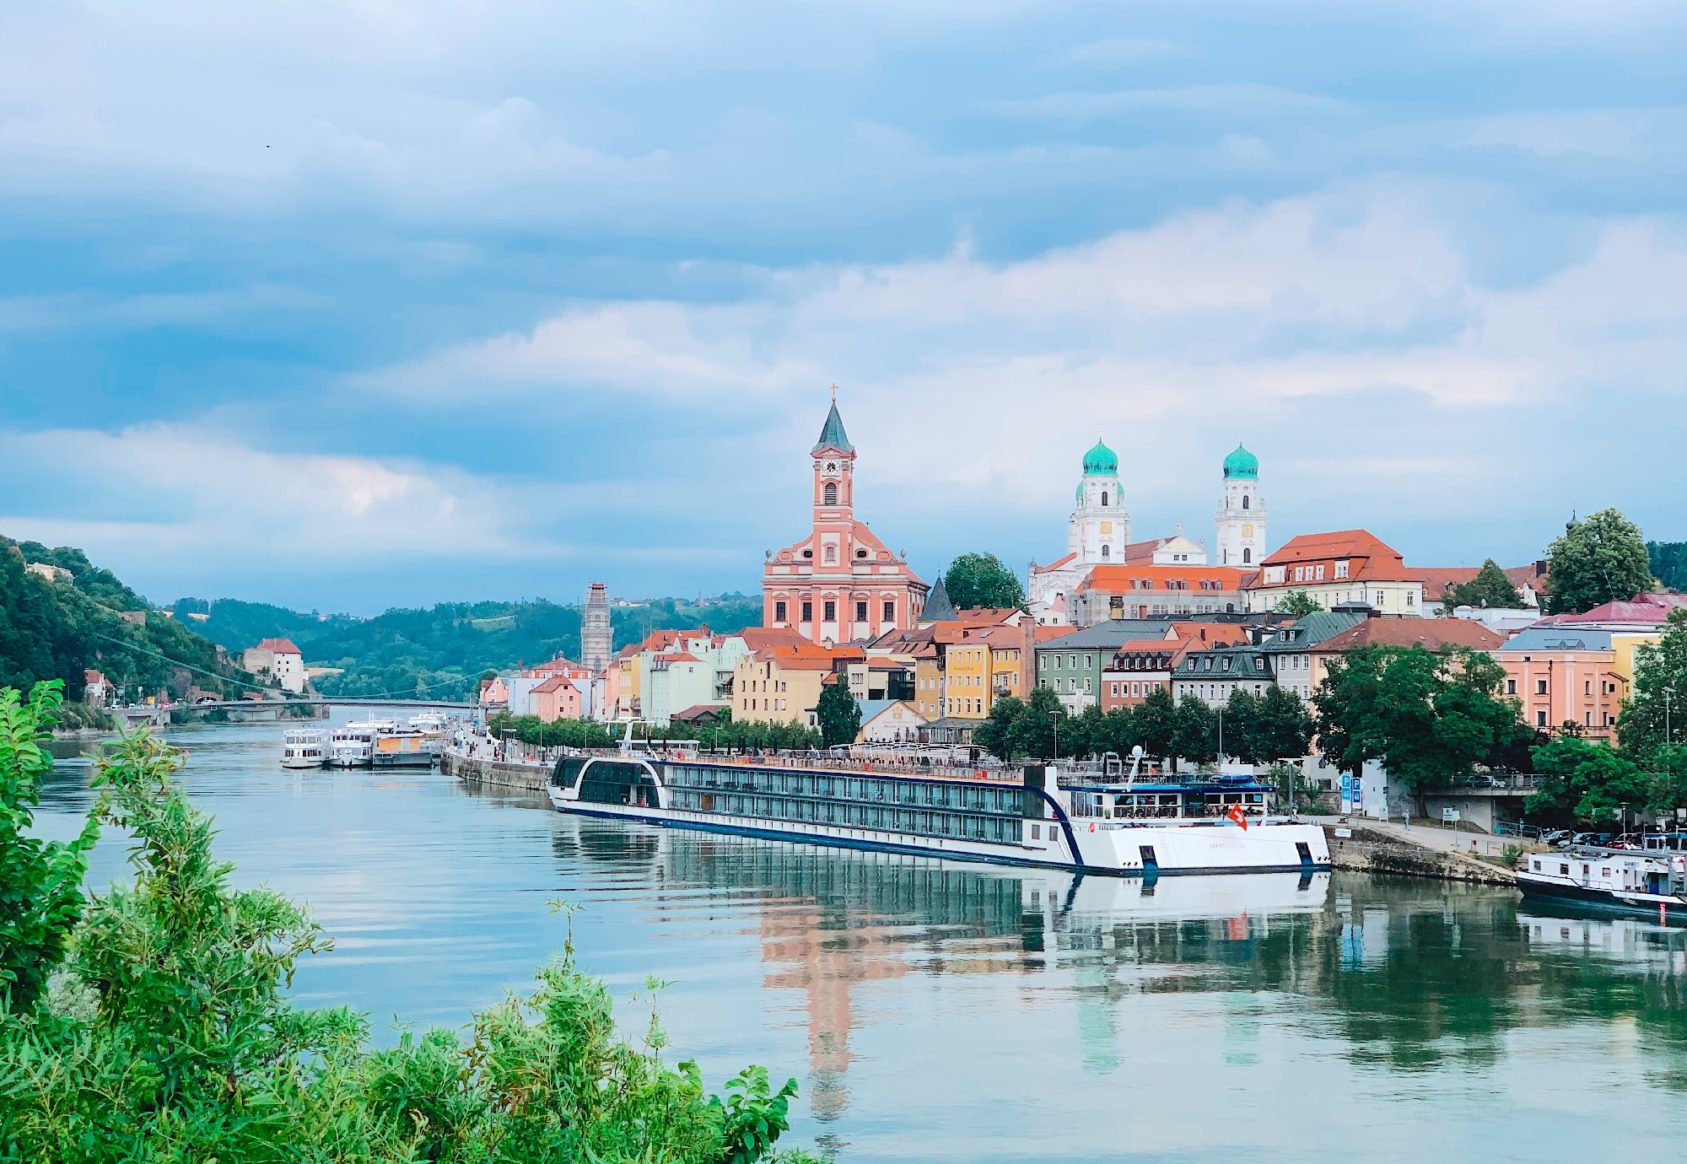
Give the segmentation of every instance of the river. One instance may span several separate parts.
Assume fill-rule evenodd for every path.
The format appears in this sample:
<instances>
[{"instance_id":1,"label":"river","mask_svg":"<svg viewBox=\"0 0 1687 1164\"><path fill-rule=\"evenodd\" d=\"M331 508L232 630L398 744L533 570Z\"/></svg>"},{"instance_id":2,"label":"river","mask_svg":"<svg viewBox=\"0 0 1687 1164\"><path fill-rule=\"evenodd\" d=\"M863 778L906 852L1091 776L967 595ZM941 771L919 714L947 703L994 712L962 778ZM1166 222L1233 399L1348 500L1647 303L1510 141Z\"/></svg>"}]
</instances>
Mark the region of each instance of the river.
<instances>
[{"instance_id":1,"label":"river","mask_svg":"<svg viewBox=\"0 0 1687 1164\"><path fill-rule=\"evenodd\" d=\"M563 943L565 923L546 903L571 901L578 959L615 989L625 1029L642 1030L653 975L673 1058L696 1057L713 1085L752 1061L801 1082L790 1140L854 1161L1300 1160L1356 1152L1368 1160L1669 1159L1687 1129L1687 932L1638 922L1533 915L1508 891L1337 874L1315 878L1163 879L1156 885L849 853L564 817L522 796L469 793L439 773L291 772L279 768L280 725L170 728L191 757L182 777L195 803L216 817L219 855L235 862L240 885L266 884L309 902L337 948L304 964L294 991L304 1004L353 1004L390 1040L398 1024L452 1025L518 987ZM47 787L40 831L68 837L91 801L85 765L65 762ZM94 855L95 883L123 875L124 843L113 836Z\"/></svg>"}]
</instances>

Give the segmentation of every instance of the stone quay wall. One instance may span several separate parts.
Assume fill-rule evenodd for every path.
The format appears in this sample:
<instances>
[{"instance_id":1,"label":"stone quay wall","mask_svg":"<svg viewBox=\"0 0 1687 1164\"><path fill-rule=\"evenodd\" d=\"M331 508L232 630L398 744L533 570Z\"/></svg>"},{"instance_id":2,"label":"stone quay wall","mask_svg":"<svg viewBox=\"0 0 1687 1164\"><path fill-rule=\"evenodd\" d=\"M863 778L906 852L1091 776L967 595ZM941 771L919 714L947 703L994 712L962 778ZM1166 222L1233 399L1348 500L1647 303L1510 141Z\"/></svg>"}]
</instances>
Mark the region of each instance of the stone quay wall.
<instances>
[{"instance_id":1,"label":"stone quay wall","mask_svg":"<svg viewBox=\"0 0 1687 1164\"><path fill-rule=\"evenodd\" d=\"M1410 876L1481 884L1515 886L1515 872L1491 863L1459 853L1417 845L1363 826L1337 826L1325 825L1333 868L1383 875Z\"/></svg>"},{"instance_id":2,"label":"stone quay wall","mask_svg":"<svg viewBox=\"0 0 1687 1164\"><path fill-rule=\"evenodd\" d=\"M547 790L551 767L532 764L504 762L481 758L471 758L447 749L440 764L442 772L470 784L490 785L543 796Z\"/></svg>"}]
</instances>

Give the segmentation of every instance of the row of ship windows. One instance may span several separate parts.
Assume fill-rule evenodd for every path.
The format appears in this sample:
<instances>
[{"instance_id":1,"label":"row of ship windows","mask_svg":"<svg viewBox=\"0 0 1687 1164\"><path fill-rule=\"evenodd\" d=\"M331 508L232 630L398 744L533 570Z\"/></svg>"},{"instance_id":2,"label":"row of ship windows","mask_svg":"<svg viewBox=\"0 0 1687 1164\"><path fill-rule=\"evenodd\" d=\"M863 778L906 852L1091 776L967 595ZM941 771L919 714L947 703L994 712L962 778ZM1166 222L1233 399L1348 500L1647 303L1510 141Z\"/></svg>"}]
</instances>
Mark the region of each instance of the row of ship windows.
<instances>
[{"instance_id":1,"label":"row of ship windows","mask_svg":"<svg viewBox=\"0 0 1687 1164\"><path fill-rule=\"evenodd\" d=\"M969 810L980 812L1022 815L1025 793L1020 786L993 786L945 781L894 780L871 777L839 776L806 772L749 772L678 765L671 769L667 783L672 789L702 792L749 792L791 796L837 797L845 800Z\"/></svg>"},{"instance_id":2,"label":"row of ship windows","mask_svg":"<svg viewBox=\"0 0 1687 1164\"><path fill-rule=\"evenodd\" d=\"M1015 818L908 809L885 805L708 792L696 789L674 789L671 803L675 810L712 813L815 824L825 824L942 837L1002 843L1017 842L1022 822Z\"/></svg>"}]
</instances>

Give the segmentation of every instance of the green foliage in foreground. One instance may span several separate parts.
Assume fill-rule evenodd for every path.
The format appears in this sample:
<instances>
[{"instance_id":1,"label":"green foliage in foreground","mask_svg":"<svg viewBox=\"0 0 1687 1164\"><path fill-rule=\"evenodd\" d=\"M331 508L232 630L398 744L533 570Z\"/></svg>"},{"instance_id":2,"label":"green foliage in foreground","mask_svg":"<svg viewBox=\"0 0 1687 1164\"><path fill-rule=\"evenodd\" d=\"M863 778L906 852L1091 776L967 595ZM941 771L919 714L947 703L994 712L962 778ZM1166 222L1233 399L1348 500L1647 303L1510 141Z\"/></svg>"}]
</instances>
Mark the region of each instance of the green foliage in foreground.
<instances>
[{"instance_id":1,"label":"green foliage in foreground","mask_svg":"<svg viewBox=\"0 0 1687 1164\"><path fill-rule=\"evenodd\" d=\"M495 1162L632 1161L732 1164L768 1159L787 1121L794 1079L775 1091L764 1069L751 1067L727 1084L725 1097L707 1094L695 1063L664 1064L664 1036L654 1020L640 1045L617 1036L608 991L576 966L570 944L538 974L536 988L473 1016L466 1037L445 1029L405 1034L394 1048L372 1049L367 1019L349 1010L296 1008L286 996L298 959L331 945L303 908L269 889L235 890L229 865L213 856L211 820L188 803L172 776L182 756L143 732L125 738L97 769L101 794L93 818L129 831L134 883L88 899L64 893L66 873L81 877L81 850L41 846L13 831L0 856L8 920L14 901L28 904L29 924L3 930L7 991L0 1003L0 1158L83 1164L241 1164L289 1161ZM37 737L50 722L52 693L42 691L26 706L10 691L0 701L7 727L0 757L1 820L25 826L41 767ZM57 966L50 993L22 987Z\"/></svg>"}]
</instances>

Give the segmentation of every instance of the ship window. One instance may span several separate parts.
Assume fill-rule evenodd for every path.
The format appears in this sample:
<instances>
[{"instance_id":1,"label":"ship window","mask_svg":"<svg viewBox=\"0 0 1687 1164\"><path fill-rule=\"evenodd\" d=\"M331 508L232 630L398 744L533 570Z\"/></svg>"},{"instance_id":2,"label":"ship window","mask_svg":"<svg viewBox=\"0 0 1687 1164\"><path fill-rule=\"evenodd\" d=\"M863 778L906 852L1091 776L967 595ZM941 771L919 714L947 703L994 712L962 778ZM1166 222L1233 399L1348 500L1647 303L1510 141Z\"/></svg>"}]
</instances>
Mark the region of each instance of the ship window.
<instances>
[{"instance_id":1,"label":"ship window","mask_svg":"<svg viewBox=\"0 0 1687 1164\"><path fill-rule=\"evenodd\" d=\"M1560 864L1560 875L1568 875L1570 871L1570 868L1568 864Z\"/></svg>"},{"instance_id":2,"label":"ship window","mask_svg":"<svg viewBox=\"0 0 1687 1164\"><path fill-rule=\"evenodd\" d=\"M1034 824L1030 828L1031 834L1031 839L1035 841L1041 839L1040 825Z\"/></svg>"}]
</instances>

